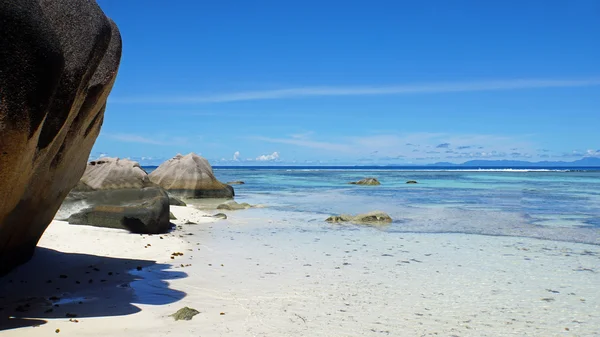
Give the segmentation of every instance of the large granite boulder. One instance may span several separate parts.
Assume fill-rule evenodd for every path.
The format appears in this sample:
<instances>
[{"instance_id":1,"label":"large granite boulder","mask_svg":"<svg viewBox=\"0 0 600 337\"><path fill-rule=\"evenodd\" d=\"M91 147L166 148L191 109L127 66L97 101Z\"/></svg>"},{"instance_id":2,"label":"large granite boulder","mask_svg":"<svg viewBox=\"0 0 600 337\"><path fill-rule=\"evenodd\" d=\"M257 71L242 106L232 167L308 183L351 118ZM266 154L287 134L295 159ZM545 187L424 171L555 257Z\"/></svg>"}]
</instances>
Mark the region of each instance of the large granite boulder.
<instances>
[{"instance_id":1,"label":"large granite boulder","mask_svg":"<svg viewBox=\"0 0 600 337\"><path fill-rule=\"evenodd\" d=\"M151 182L147 174L138 163L127 159L109 158L89 162L86 170L77 186L69 193L57 215L57 219L66 219L71 224L126 229L134 233L149 233L153 234L167 232L170 228L170 200L168 194L163 189Z\"/></svg>"},{"instance_id":2,"label":"large granite boulder","mask_svg":"<svg viewBox=\"0 0 600 337\"><path fill-rule=\"evenodd\" d=\"M16 1L0 1L0 270L0 275L31 258L38 241L68 193L76 185L84 171L92 147L99 133L103 121L107 98L115 80L121 56L121 39L118 29L93 0L20 0Z\"/></svg>"},{"instance_id":3,"label":"large granite boulder","mask_svg":"<svg viewBox=\"0 0 600 337\"><path fill-rule=\"evenodd\" d=\"M133 233L153 234L164 233L171 229L170 216L169 198L166 192L160 187L147 187L140 189L122 189L90 192L96 196L100 196L105 200L92 207L84 209L77 213L73 214L68 218L68 223L76 225L84 225L100 227L126 229Z\"/></svg>"},{"instance_id":4,"label":"large granite boulder","mask_svg":"<svg viewBox=\"0 0 600 337\"><path fill-rule=\"evenodd\" d=\"M79 185L84 185L94 190L102 190L125 189L130 188L137 189L153 185L150 180L148 174L141 167L138 162L127 159L105 157L100 159L89 162L83 175L80 180ZM83 187L77 186L75 191Z\"/></svg>"},{"instance_id":5,"label":"large granite boulder","mask_svg":"<svg viewBox=\"0 0 600 337\"><path fill-rule=\"evenodd\" d=\"M185 198L231 198L235 195L232 187L218 181L214 176L212 168L206 159L190 152L190 154L183 156L179 154L173 158L163 163L149 175L151 181L168 191L169 194Z\"/></svg>"}]
</instances>

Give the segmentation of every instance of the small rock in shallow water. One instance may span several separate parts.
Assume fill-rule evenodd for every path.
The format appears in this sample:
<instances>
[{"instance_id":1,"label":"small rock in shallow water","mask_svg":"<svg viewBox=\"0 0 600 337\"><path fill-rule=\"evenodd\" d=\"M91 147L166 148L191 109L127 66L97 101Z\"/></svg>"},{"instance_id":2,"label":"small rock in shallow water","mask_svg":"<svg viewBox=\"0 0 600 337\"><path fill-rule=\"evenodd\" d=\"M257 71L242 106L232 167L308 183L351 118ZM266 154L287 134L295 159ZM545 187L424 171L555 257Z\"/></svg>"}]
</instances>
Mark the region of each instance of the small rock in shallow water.
<instances>
[{"instance_id":1,"label":"small rock in shallow water","mask_svg":"<svg viewBox=\"0 0 600 337\"><path fill-rule=\"evenodd\" d=\"M169 316L172 317L177 321L180 320L190 320L196 315L200 313L200 312L192 308L186 307L184 307L173 314Z\"/></svg>"},{"instance_id":2,"label":"small rock in shallow water","mask_svg":"<svg viewBox=\"0 0 600 337\"><path fill-rule=\"evenodd\" d=\"M252 207L250 204L246 203L238 203L234 201L228 201L217 206L217 209L230 210L236 210L247 209Z\"/></svg>"},{"instance_id":3,"label":"small rock in shallow water","mask_svg":"<svg viewBox=\"0 0 600 337\"><path fill-rule=\"evenodd\" d=\"M223 213L216 213L218 214L214 214L213 217L223 219L227 219L227 215Z\"/></svg>"},{"instance_id":4,"label":"small rock in shallow water","mask_svg":"<svg viewBox=\"0 0 600 337\"><path fill-rule=\"evenodd\" d=\"M369 224L372 223L390 223L392 222L392 218L387 214L381 211L372 211L372 212L356 215L352 220L353 222Z\"/></svg>"},{"instance_id":5,"label":"small rock in shallow water","mask_svg":"<svg viewBox=\"0 0 600 337\"><path fill-rule=\"evenodd\" d=\"M413 180L410 180L405 183L407 184L417 184L417 181Z\"/></svg>"},{"instance_id":6,"label":"small rock in shallow water","mask_svg":"<svg viewBox=\"0 0 600 337\"><path fill-rule=\"evenodd\" d=\"M353 216L349 215L341 214L343 215L336 216L332 216L328 217L325 221L327 222L334 223L347 222L352 220L353 218Z\"/></svg>"},{"instance_id":7,"label":"small rock in shallow water","mask_svg":"<svg viewBox=\"0 0 600 337\"><path fill-rule=\"evenodd\" d=\"M391 223L392 219L387 213L380 211L372 211L372 212L361 214L355 216L347 215L331 216L324 221L332 223L351 222L361 224L378 224Z\"/></svg>"},{"instance_id":8,"label":"small rock in shallow water","mask_svg":"<svg viewBox=\"0 0 600 337\"><path fill-rule=\"evenodd\" d=\"M373 186L382 184L375 178L365 178L355 182L351 182L348 184L365 185L371 185Z\"/></svg>"}]
</instances>

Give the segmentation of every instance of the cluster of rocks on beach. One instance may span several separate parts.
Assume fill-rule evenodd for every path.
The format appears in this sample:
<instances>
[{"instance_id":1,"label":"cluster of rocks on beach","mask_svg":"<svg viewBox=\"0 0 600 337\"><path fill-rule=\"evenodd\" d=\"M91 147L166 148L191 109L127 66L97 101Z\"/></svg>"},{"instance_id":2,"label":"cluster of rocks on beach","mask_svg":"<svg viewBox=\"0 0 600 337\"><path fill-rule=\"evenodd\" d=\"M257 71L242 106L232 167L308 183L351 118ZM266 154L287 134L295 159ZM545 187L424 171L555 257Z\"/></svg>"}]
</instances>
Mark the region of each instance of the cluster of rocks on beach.
<instances>
[{"instance_id":1,"label":"cluster of rocks on beach","mask_svg":"<svg viewBox=\"0 0 600 337\"><path fill-rule=\"evenodd\" d=\"M178 155L162 164L149 175L138 163L126 159L104 158L90 162L81 180L69 194L59 211L59 218L74 224L126 229L132 232L150 234L164 233L171 229L169 205L186 205L181 199L210 197L211 198L233 198L234 192L232 187L217 181L207 160L193 153L184 156ZM79 211L70 215L71 210ZM88 206L81 210L83 204Z\"/></svg>"}]
</instances>

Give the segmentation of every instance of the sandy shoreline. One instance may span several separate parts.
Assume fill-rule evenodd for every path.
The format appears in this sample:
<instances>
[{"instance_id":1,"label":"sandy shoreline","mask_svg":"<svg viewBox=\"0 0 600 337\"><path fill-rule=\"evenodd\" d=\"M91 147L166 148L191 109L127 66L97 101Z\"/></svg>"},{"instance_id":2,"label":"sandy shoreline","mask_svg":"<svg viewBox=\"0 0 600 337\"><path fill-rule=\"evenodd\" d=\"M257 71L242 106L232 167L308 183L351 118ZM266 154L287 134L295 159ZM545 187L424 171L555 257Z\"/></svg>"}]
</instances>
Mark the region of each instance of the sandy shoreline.
<instances>
[{"instance_id":1,"label":"sandy shoreline","mask_svg":"<svg viewBox=\"0 0 600 337\"><path fill-rule=\"evenodd\" d=\"M372 229L314 227L310 230L289 224L293 221L283 212L279 218L267 210L227 212L230 219L217 221L190 207L171 207L180 228L167 235L133 235L122 231L70 225L54 221L40 242L41 248L33 261L1 280L3 316L18 305L22 308L13 315L31 319L9 321L11 325L24 327L7 330L8 322L4 321L0 335L21 336L54 334L60 328L60 335L79 336L119 335L138 336L223 336L401 336L431 335L482 336L530 335L539 336L600 336L600 246L521 238L455 234L392 234ZM190 321L174 321L169 315L186 305L201 312ZM20 282L27 273L36 271L26 284ZM170 257L173 252L182 252L184 256ZM76 314L74 323L65 314Z\"/></svg>"}]
</instances>

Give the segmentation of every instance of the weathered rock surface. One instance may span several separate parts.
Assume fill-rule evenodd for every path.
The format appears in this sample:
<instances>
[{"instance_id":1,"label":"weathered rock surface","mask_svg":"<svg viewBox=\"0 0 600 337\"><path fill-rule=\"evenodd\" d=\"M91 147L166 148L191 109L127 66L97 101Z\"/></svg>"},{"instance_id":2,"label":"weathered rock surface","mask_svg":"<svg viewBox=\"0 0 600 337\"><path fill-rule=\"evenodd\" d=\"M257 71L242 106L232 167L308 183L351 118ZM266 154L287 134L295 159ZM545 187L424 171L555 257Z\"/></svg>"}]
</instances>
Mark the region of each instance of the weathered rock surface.
<instances>
[{"instance_id":1,"label":"weathered rock surface","mask_svg":"<svg viewBox=\"0 0 600 337\"><path fill-rule=\"evenodd\" d=\"M392 219L387 213L380 211L372 211L372 212L361 214L355 215L357 216L346 215L332 216L324 220L331 223L336 223L351 222L361 224L384 224L391 223Z\"/></svg>"},{"instance_id":2,"label":"weathered rock surface","mask_svg":"<svg viewBox=\"0 0 600 337\"><path fill-rule=\"evenodd\" d=\"M356 215L352 220L353 222L358 223L363 223L367 224L374 223L390 223L392 222L392 218L386 213L381 211L373 211L368 213L360 214Z\"/></svg>"},{"instance_id":3,"label":"weathered rock surface","mask_svg":"<svg viewBox=\"0 0 600 337\"><path fill-rule=\"evenodd\" d=\"M217 209L228 210L236 210L247 209L252 207L253 206L247 203L238 203L234 201L228 201L217 206Z\"/></svg>"},{"instance_id":4,"label":"weathered rock surface","mask_svg":"<svg viewBox=\"0 0 600 337\"><path fill-rule=\"evenodd\" d=\"M130 160L114 158L105 158L89 163L83 176L75 188L68 194L56 218L66 218L70 224L126 229L135 233L165 233L171 228L170 219L170 200L168 194L163 189L151 182L148 176L138 163Z\"/></svg>"},{"instance_id":5,"label":"weathered rock surface","mask_svg":"<svg viewBox=\"0 0 600 337\"><path fill-rule=\"evenodd\" d=\"M169 197L170 201L170 205L173 206L187 206L187 204L181 200L177 198L170 196Z\"/></svg>"},{"instance_id":6,"label":"weathered rock surface","mask_svg":"<svg viewBox=\"0 0 600 337\"><path fill-rule=\"evenodd\" d=\"M137 193L124 194L120 193L112 193L109 191L127 189L138 190L147 187L157 187L149 179L148 175L140 166L137 162L125 159L113 158L104 158L88 162L84 173L80 180L67 196L55 217L60 220L65 220L76 211L86 207L98 205L119 205L128 203ZM135 203L139 200L133 200Z\"/></svg>"},{"instance_id":7,"label":"weathered rock surface","mask_svg":"<svg viewBox=\"0 0 600 337\"><path fill-rule=\"evenodd\" d=\"M187 307L183 307L185 308L180 309L175 313L171 315L170 316L174 318L174 320L178 321L179 320L190 320L196 315L200 313L200 312L195 309Z\"/></svg>"},{"instance_id":8,"label":"weathered rock surface","mask_svg":"<svg viewBox=\"0 0 600 337\"><path fill-rule=\"evenodd\" d=\"M126 159L112 158L107 157L89 162L83 175L80 180L78 188L84 188L81 183L93 190L104 190L134 188L138 189L152 185L147 173L141 167L138 162L133 161Z\"/></svg>"},{"instance_id":9,"label":"weathered rock surface","mask_svg":"<svg viewBox=\"0 0 600 337\"><path fill-rule=\"evenodd\" d=\"M83 173L92 147L99 133L103 121L107 98L115 80L121 56L121 39L118 29L93 0L21 0L17 1L0 1L0 121L0 276L31 257L39 239L53 218L67 194L76 185Z\"/></svg>"},{"instance_id":10,"label":"weathered rock surface","mask_svg":"<svg viewBox=\"0 0 600 337\"><path fill-rule=\"evenodd\" d=\"M350 184L363 185L380 185L380 182L375 178L365 178L355 182L350 182Z\"/></svg>"},{"instance_id":11,"label":"weathered rock surface","mask_svg":"<svg viewBox=\"0 0 600 337\"><path fill-rule=\"evenodd\" d=\"M167 193L162 189L158 187L149 187L140 189L122 189L90 192L104 197L107 199L105 203L88 208L72 215L68 219L68 223L76 225L84 225L100 227L126 229L133 233L147 233L154 234L167 232L171 227L170 221L169 200Z\"/></svg>"},{"instance_id":12,"label":"weathered rock surface","mask_svg":"<svg viewBox=\"0 0 600 337\"><path fill-rule=\"evenodd\" d=\"M173 195L188 198L231 198L235 195L232 187L218 181L214 176L212 168L206 159L191 152L190 154L183 156L179 154L161 165L149 175L150 180L163 188Z\"/></svg>"}]
</instances>

